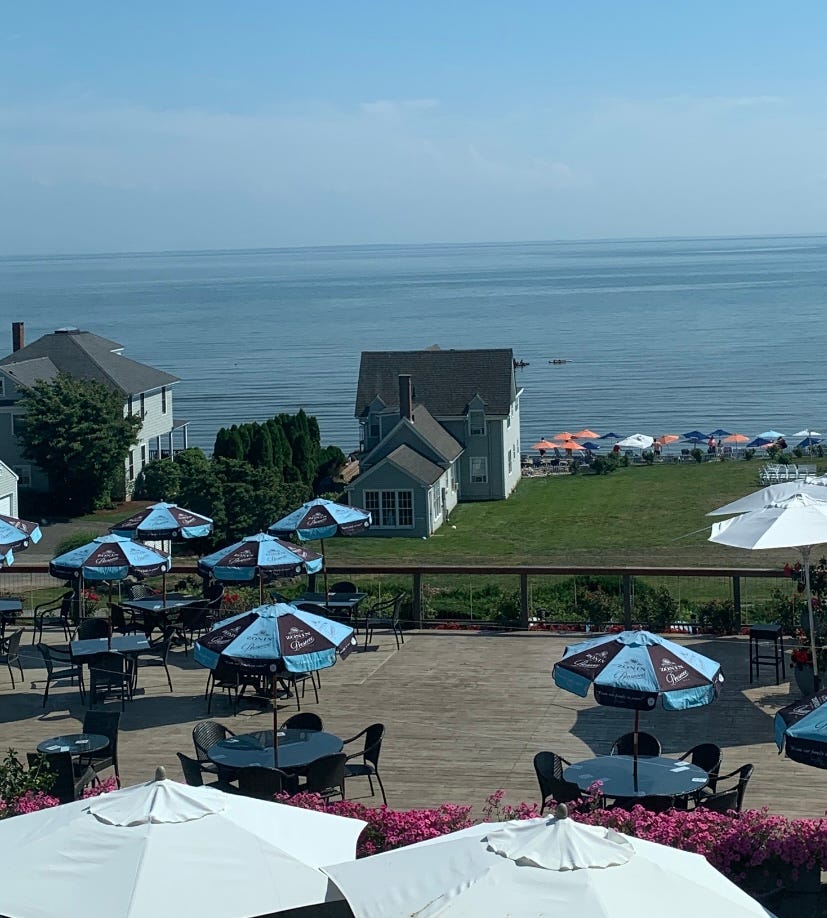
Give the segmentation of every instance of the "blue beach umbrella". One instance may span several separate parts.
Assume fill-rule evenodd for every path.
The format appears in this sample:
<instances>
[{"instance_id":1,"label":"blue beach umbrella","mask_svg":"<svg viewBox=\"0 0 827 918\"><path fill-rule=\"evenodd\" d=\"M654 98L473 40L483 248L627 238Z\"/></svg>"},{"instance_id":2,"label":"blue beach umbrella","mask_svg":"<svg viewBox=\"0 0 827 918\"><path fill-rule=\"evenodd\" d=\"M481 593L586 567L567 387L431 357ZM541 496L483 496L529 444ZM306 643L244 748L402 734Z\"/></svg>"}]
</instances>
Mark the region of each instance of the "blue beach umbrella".
<instances>
[{"instance_id":1,"label":"blue beach umbrella","mask_svg":"<svg viewBox=\"0 0 827 918\"><path fill-rule=\"evenodd\" d=\"M608 439L612 439L617 440L622 439L622 435L612 432L603 435L597 438L601 440Z\"/></svg>"},{"instance_id":2,"label":"blue beach umbrella","mask_svg":"<svg viewBox=\"0 0 827 918\"><path fill-rule=\"evenodd\" d=\"M756 436L753 440L746 444L746 448L762 448L775 442L775 439L768 438L761 436Z\"/></svg>"},{"instance_id":3,"label":"blue beach umbrella","mask_svg":"<svg viewBox=\"0 0 827 918\"><path fill-rule=\"evenodd\" d=\"M197 566L202 576L212 575L216 580L226 583L247 583L259 580L260 601L263 602L263 580L272 578L296 576L304 571L315 573L321 570L323 560L321 555L294 544L285 542L265 533L258 533L217 551L199 560Z\"/></svg>"},{"instance_id":4,"label":"blue beach umbrella","mask_svg":"<svg viewBox=\"0 0 827 918\"><path fill-rule=\"evenodd\" d=\"M170 503L162 502L147 507L109 529L114 534L147 541L170 539L188 539L205 537L211 533L213 528L213 520Z\"/></svg>"},{"instance_id":5,"label":"blue beach umbrella","mask_svg":"<svg viewBox=\"0 0 827 918\"><path fill-rule=\"evenodd\" d=\"M639 715L641 710L653 710L659 699L666 710L681 710L707 705L716 699L723 678L720 663L648 631L625 631L588 640L566 648L562 659L554 665L553 676L556 686L584 698L592 686L597 704L635 710L634 739L635 777L637 760Z\"/></svg>"},{"instance_id":6,"label":"blue beach umbrella","mask_svg":"<svg viewBox=\"0 0 827 918\"><path fill-rule=\"evenodd\" d=\"M41 532L39 526L35 523L4 515L0 515L0 565L11 565L14 560L13 551L27 548L30 544L39 542L41 538Z\"/></svg>"},{"instance_id":7,"label":"blue beach umbrella","mask_svg":"<svg viewBox=\"0 0 827 918\"><path fill-rule=\"evenodd\" d=\"M286 604L269 604L221 621L195 642L194 658L199 663L213 671L221 662L244 667L248 671L268 672L271 676L273 695L273 715L275 764L278 765L277 675L279 668L295 673L315 671L333 666L338 658L347 656L355 645L354 629L348 626Z\"/></svg>"},{"instance_id":8,"label":"blue beach umbrella","mask_svg":"<svg viewBox=\"0 0 827 918\"><path fill-rule=\"evenodd\" d=\"M796 445L796 448L809 449L816 446L822 442L822 438L818 437L806 437Z\"/></svg>"},{"instance_id":9,"label":"blue beach umbrella","mask_svg":"<svg viewBox=\"0 0 827 918\"><path fill-rule=\"evenodd\" d=\"M782 433L774 430L769 430L759 434L758 437L764 439L768 439L774 441L779 438L784 436Z\"/></svg>"},{"instance_id":10,"label":"blue beach umbrella","mask_svg":"<svg viewBox=\"0 0 827 918\"><path fill-rule=\"evenodd\" d=\"M599 450L601 449L601 445L595 442L590 441L586 441L581 444L582 447L590 452Z\"/></svg>"},{"instance_id":11,"label":"blue beach umbrella","mask_svg":"<svg viewBox=\"0 0 827 918\"><path fill-rule=\"evenodd\" d=\"M811 697L782 708L775 716L774 721L775 740L780 752L786 750L786 755L794 761L820 768L827 768L827 701L827 690L822 690Z\"/></svg>"},{"instance_id":12,"label":"blue beach umbrella","mask_svg":"<svg viewBox=\"0 0 827 918\"><path fill-rule=\"evenodd\" d=\"M683 439L695 443L703 441L708 441L711 435L698 431L700 430L694 430L689 432L682 434Z\"/></svg>"},{"instance_id":13,"label":"blue beach umbrella","mask_svg":"<svg viewBox=\"0 0 827 918\"><path fill-rule=\"evenodd\" d=\"M710 436L719 439L733 435L729 431L719 428L710 432Z\"/></svg>"},{"instance_id":14,"label":"blue beach umbrella","mask_svg":"<svg viewBox=\"0 0 827 918\"><path fill-rule=\"evenodd\" d=\"M294 536L301 541L321 540L322 567L324 571L325 596L328 595L327 571L324 562L324 540L339 535L349 536L365 532L371 525L372 517L370 512L359 508L341 504L322 498L318 498L305 503L299 508L271 525L267 531L271 535L286 538Z\"/></svg>"}]
</instances>

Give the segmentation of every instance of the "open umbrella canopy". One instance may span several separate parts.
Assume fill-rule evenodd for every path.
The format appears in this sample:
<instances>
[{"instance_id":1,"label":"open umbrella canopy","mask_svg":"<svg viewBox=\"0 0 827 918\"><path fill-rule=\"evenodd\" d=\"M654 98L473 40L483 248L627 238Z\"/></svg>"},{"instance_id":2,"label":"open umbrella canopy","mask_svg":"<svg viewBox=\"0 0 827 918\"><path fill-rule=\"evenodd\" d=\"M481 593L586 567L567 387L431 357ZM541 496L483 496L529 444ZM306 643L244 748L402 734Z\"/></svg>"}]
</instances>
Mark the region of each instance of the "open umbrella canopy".
<instances>
[{"instance_id":1,"label":"open umbrella canopy","mask_svg":"<svg viewBox=\"0 0 827 918\"><path fill-rule=\"evenodd\" d=\"M759 434L758 437L762 439L770 439L774 441L779 438L784 436L781 432L774 430L769 430Z\"/></svg>"},{"instance_id":2,"label":"open umbrella canopy","mask_svg":"<svg viewBox=\"0 0 827 918\"><path fill-rule=\"evenodd\" d=\"M337 655L345 657L354 646L354 630L348 626L283 603L262 606L221 621L211 630L196 640L194 655L197 662L211 669L215 668L220 659L251 666L268 666L272 663L282 663L289 672L307 672L326 668L335 664Z\"/></svg>"},{"instance_id":3,"label":"open umbrella canopy","mask_svg":"<svg viewBox=\"0 0 827 918\"><path fill-rule=\"evenodd\" d=\"M209 787L191 787L169 780L158 780L83 800L0 821L2 914L24 918L59 914L89 918L157 918L164 915L183 914L207 918L263 915L342 898L319 868L323 863L354 858L357 838L365 825L362 821L226 793Z\"/></svg>"},{"instance_id":4,"label":"open umbrella canopy","mask_svg":"<svg viewBox=\"0 0 827 918\"><path fill-rule=\"evenodd\" d=\"M711 866L703 856L631 837L603 827L583 825L563 816L566 807L560 807L557 817L478 825L471 828L355 861L323 868L345 896L355 918L398 918L415 915L419 918L500 915L548 918L571 914L585 918L639 918L644 915L667 915L671 918L756 918L769 915L760 904Z\"/></svg>"},{"instance_id":5,"label":"open umbrella canopy","mask_svg":"<svg viewBox=\"0 0 827 918\"><path fill-rule=\"evenodd\" d=\"M827 707L824 706L827 701L827 690L822 690L811 697L786 706L776 713L774 721L775 739L779 752L785 750L788 757L798 762L820 768L827 768Z\"/></svg>"},{"instance_id":6,"label":"open umbrella canopy","mask_svg":"<svg viewBox=\"0 0 827 918\"><path fill-rule=\"evenodd\" d=\"M146 541L172 539L187 539L204 537L210 534L213 528L213 520L170 503L162 502L147 507L109 529L114 534Z\"/></svg>"},{"instance_id":7,"label":"open umbrella canopy","mask_svg":"<svg viewBox=\"0 0 827 918\"><path fill-rule=\"evenodd\" d=\"M722 516L758 510L786 501L798 494L802 494L816 501L827 501L827 476L820 476L774 484L753 492L707 513L707 516Z\"/></svg>"},{"instance_id":8,"label":"open umbrella canopy","mask_svg":"<svg viewBox=\"0 0 827 918\"><path fill-rule=\"evenodd\" d=\"M332 538L337 535L354 535L366 531L372 523L371 513L360 508L345 505L321 498L306 502L299 508L271 525L267 530L270 535L285 537L294 535L303 541Z\"/></svg>"},{"instance_id":9,"label":"open umbrella canopy","mask_svg":"<svg viewBox=\"0 0 827 918\"><path fill-rule=\"evenodd\" d=\"M637 449L648 449L654 444L654 437L638 433L629 436L617 442L617 446L622 448Z\"/></svg>"},{"instance_id":10,"label":"open umbrella canopy","mask_svg":"<svg viewBox=\"0 0 827 918\"><path fill-rule=\"evenodd\" d=\"M605 434L597 439L610 439L619 440L622 436L614 432L610 432Z\"/></svg>"},{"instance_id":11,"label":"open umbrella canopy","mask_svg":"<svg viewBox=\"0 0 827 918\"><path fill-rule=\"evenodd\" d=\"M558 444L543 438L531 446L531 450L538 450L542 451L551 450L557 447Z\"/></svg>"},{"instance_id":12,"label":"open umbrella canopy","mask_svg":"<svg viewBox=\"0 0 827 918\"><path fill-rule=\"evenodd\" d=\"M655 442L657 442L664 446L680 441L680 436L676 434L664 434L657 438Z\"/></svg>"},{"instance_id":13,"label":"open umbrella canopy","mask_svg":"<svg viewBox=\"0 0 827 918\"><path fill-rule=\"evenodd\" d=\"M282 541L264 532L247 537L231 546L223 548L197 561L198 571L204 576L210 575L220 582L241 583L270 578L295 576L305 571L313 574L322 568L322 556L298 545Z\"/></svg>"},{"instance_id":14,"label":"open umbrella canopy","mask_svg":"<svg viewBox=\"0 0 827 918\"><path fill-rule=\"evenodd\" d=\"M88 581L116 581L124 579L130 574L145 576L155 576L166 573L172 567L169 555L136 541L118 535L100 536L88 543L56 557L49 562L49 573L60 580L79 576Z\"/></svg>"},{"instance_id":15,"label":"open umbrella canopy","mask_svg":"<svg viewBox=\"0 0 827 918\"><path fill-rule=\"evenodd\" d=\"M806 493L796 493L788 498L713 524L710 542L746 549L773 549L809 546L827 542L827 502L815 499Z\"/></svg>"},{"instance_id":16,"label":"open umbrella canopy","mask_svg":"<svg viewBox=\"0 0 827 918\"><path fill-rule=\"evenodd\" d=\"M731 435L731 432L728 431L721 428L711 431L710 436L716 439L722 439Z\"/></svg>"},{"instance_id":17,"label":"open umbrella canopy","mask_svg":"<svg viewBox=\"0 0 827 918\"><path fill-rule=\"evenodd\" d=\"M698 429L682 434L683 439L692 442L708 441L710 435L699 431Z\"/></svg>"},{"instance_id":18,"label":"open umbrella canopy","mask_svg":"<svg viewBox=\"0 0 827 918\"><path fill-rule=\"evenodd\" d=\"M0 565L4 564L11 565L14 559L12 551L26 549L30 543L38 543L41 538L41 532L37 523L22 520L15 517L0 515Z\"/></svg>"},{"instance_id":19,"label":"open umbrella canopy","mask_svg":"<svg viewBox=\"0 0 827 918\"><path fill-rule=\"evenodd\" d=\"M757 436L746 444L748 448L762 448L771 445L775 442L775 438L769 438L762 436Z\"/></svg>"},{"instance_id":20,"label":"open umbrella canopy","mask_svg":"<svg viewBox=\"0 0 827 918\"><path fill-rule=\"evenodd\" d=\"M585 428L572 434L571 437L573 439L583 439L594 440L600 438L599 434L589 429Z\"/></svg>"},{"instance_id":21,"label":"open umbrella canopy","mask_svg":"<svg viewBox=\"0 0 827 918\"><path fill-rule=\"evenodd\" d=\"M600 444L596 442L590 441L584 441L581 445L584 449L590 452L599 450L602 448Z\"/></svg>"},{"instance_id":22,"label":"open umbrella canopy","mask_svg":"<svg viewBox=\"0 0 827 918\"><path fill-rule=\"evenodd\" d=\"M749 437L740 433L732 433L727 436L722 438L722 442L725 444L737 445L741 445L749 442Z\"/></svg>"},{"instance_id":23,"label":"open umbrella canopy","mask_svg":"<svg viewBox=\"0 0 827 918\"><path fill-rule=\"evenodd\" d=\"M648 710L654 708L660 696L664 709L680 710L709 704L716 698L723 676L718 662L648 631L625 631L617 634L606 635L567 647L562 659L554 665L553 676L556 686L584 698L592 685L597 704L637 710Z\"/></svg>"},{"instance_id":24,"label":"open umbrella canopy","mask_svg":"<svg viewBox=\"0 0 827 918\"><path fill-rule=\"evenodd\" d=\"M822 442L822 438L813 436L814 437L806 437L796 444L796 448L804 449L808 449L818 445Z\"/></svg>"},{"instance_id":25,"label":"open umbrella canopy","mask_svg":"<svg viewBox=\"0 0 827 918\"><path fill-rule=\"evenodd\" d=\"M805 429L797 432L792 435L794 437L819 438L825 436L817 430Z\"/></svg>"},{"instance_id":26,"label":"open umbrella canopy","mask_svg":"<svg viewBox=\"0 0 827 918\"><path fill-rule=\"evenodd\" d=\"M569 440L562 441L558 444L558 448L568 451L583 451L585 447L583 445L579 444L573 440L569 439Z\"/></svg>"},{"instance_id":27,"label":"open umbrella canopy","mask_svg":"<svg viewBox=\"0 0 827 918\"><path fill-rule=\"evenodd\" d=\"M564 441L571 440L574 435L568 431L563 431L554 435L554 441Z\"/></svg>"}]
</instances>

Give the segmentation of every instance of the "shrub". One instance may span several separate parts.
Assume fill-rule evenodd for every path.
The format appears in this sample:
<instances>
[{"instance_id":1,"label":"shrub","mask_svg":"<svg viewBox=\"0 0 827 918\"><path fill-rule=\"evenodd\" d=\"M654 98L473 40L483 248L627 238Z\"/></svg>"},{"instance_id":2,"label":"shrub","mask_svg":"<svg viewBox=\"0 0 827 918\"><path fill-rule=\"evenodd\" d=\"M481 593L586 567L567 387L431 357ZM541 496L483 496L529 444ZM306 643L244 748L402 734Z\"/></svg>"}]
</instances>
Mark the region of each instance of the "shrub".
<instances>
[{"instance_id":1,"label":"shrub","mask_svg":"<svg viewBox=\"0 0 827 918\"><path fill-rule=\"evenodd\" d=\"M635 603L635 616L649 631L667 632L677 617L678 607L677 603L666 587L660 587L654 590L636 592Z\"/></svg>"},{"instance_id":2,"label":"shrub","mask_svg":"<svg viewBox=\"0 0 827 918\"><path fill-rule=\"evenodd\" d=\"M690 456L698 463L702 463L704 454L700 448L696 446L691 451Z\"/></svg>"},{"instance_id":3,"label":"shrub","mask_svg":"<svg viewBox=\"0 0 827 918\"><path fill-rule=\"evenodd\" d=\"M89 530L87 531L81 531L71 534L60 541L55 550L55 555L60 555L82 546L99 537L99 532Z\"/></svg>"},{"instance_id":4,"label":"shrub","mask_svg":"<svg viewBox=\"0 0 827 918\"><path fill-rule=\"evenodd\" d=\"M699 605L696 609L696 617L700 630L724 634L733 634L735 627L735 609L733 600L724 600L714 599Z\"/></svg>"}]
</instances>

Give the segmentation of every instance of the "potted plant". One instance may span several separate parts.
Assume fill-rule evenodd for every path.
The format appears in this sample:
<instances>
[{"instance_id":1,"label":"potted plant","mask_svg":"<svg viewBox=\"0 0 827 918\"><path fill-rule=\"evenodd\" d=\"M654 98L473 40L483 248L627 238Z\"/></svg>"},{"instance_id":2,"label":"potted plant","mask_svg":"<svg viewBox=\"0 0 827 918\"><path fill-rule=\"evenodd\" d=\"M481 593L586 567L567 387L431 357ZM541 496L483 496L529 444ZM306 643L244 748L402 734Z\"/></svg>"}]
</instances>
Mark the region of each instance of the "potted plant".
<instances>
[{"instance_id":1,"label":"potted plant","mask_svg":"<svg viewBox=\"0 0 827 918\"><path fill-rule=\"evenodd\" d=\"M790 663L794 678L802 694L806 696L812 695L815 690L812 652L810 646L799 646L792 651L790 657ZM824 673L827 666L827 647L817 647L819 673Z\"/></svg>"}]
</instances>

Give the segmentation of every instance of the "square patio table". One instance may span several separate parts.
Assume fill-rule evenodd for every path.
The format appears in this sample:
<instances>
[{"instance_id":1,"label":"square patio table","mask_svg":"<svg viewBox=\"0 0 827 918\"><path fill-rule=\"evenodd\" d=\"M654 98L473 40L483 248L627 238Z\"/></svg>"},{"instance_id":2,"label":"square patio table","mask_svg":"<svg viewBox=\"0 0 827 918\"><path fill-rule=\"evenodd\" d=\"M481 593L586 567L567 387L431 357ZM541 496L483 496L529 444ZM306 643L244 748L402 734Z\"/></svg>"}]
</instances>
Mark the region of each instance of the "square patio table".
<instances>
[{"instance_id":1,"label":"square patio table","mask_svg":"<svg viewBox=\"0 0 827 918\"><path fill-rule=\"evenodd\" d=\"M305 592L293 601L298 602L312 602L336 611L356 612L359 605L369 594L363 592L349 593L330 593L326 596L324 592Z\"/></svg>"},{"instance_id":2,"label":"square patio table","mask_svg":"<svg viewBox=\"0 0 827 918\"><path fill-rule=\"evenodd\" d=\"M14 616L22 614L23 608L23 604L21 598L8 598L6 599L0 599L0 637L4 637L7 620L13 618Z\"/></svg>"},{"instance_id":3,"label":"square patio table","mask_svg":"<svg viewBox=\"0 0 827 918\"><path fill-rule=\"evenodd\" d=\"M80 663L88 663L101 654L109 652L119 652L126 656L139 654L150 650L149 640L143 635L132 634L112 637L111 642L106 638L78 640L70 642L70 654L73 661Z\"/></svg>"}]
</instances>

